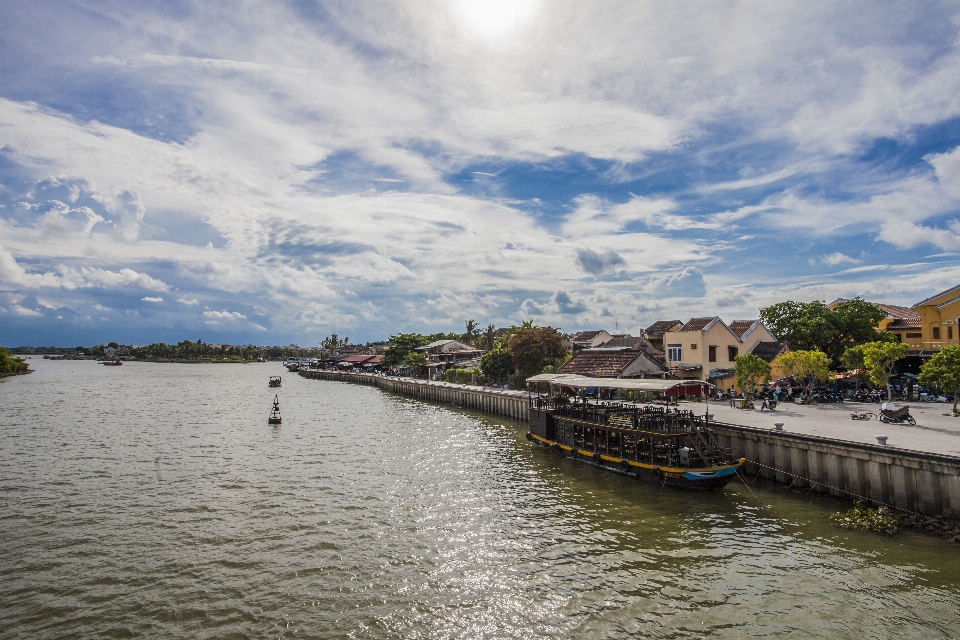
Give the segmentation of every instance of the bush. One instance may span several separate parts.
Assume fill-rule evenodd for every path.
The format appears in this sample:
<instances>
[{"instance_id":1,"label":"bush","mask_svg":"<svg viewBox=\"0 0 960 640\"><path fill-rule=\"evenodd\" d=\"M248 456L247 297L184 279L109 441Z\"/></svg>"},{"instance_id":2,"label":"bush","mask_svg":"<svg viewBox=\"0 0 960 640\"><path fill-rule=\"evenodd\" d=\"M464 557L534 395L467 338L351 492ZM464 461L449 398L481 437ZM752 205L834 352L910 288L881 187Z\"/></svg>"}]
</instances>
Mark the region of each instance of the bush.
<instances>
[{"instance_id":1,"label":"bush","mask_svg":"<svg viewBox=\"0 0 960 640\"><path fill-rule=\"evenodd\" d=\"M481 374L479 369L468 369L457 368L453 369L447 369L444 374L444 381L459 384L470 384L474 375L479 379Z\"/></svg>"},{"instance_id":2,"label":"bush","mask_svg":"<svg viewBox=\"0 0 960 640\"><path fill-rule=\"evenodd\" d=\"M0 374L19 373L25 372L28 368L28 366L26 362L20 358L12 355L4 348L0 346Z\"/></svg>"},{"instance_id":3,"label":"bush","mask_svg":"<svg viewBox=\"0 0 960 640\"><path fill-rule=\"evenodd\" d=\"M899 519L889 512L889 507L883 506L876 509L868 507L864 501L856 501L853 508L846 512L834 514L830 516L831 521L842 528L866 531L867 530L887 535L895 534L899 527Z\"/></svg>"}]
</instances>

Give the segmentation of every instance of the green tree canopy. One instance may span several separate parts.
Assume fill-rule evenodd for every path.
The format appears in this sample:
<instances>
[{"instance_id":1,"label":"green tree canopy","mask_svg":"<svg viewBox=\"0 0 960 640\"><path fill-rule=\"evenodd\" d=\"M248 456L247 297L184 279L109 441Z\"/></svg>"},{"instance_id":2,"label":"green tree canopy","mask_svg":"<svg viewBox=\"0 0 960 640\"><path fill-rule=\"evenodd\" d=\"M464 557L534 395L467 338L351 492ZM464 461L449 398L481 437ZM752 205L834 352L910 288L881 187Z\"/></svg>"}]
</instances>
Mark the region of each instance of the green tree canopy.
<instances>
[{"instance_id":1,"label":"green tree canopy","mask_svg":"<svg viewBox=\"0 0 960 640\"><path fill-rule=\"evenodd\" d=\"M544 366L554 360L567 354L560 332L551 327L533 327L531 322L526 324L511 334L507 342L507 349L519 374L526 377L539 373Z\"/></svg>"},{"instance_id":2,"label":"green tree canopy","mask_svg":"<svg viewBox=\"0 0 960 640\"><path fill-rule=\"evenodd\" d=\"M11 354L6 348L0 347L0 374L21 373L27 371L28 367L27 363L22 359Z\"/></svg>"},{"instance_id":3,"label":"green tree canopy","mask_svg":"<svg viewBox=\"0 0 960 640\"><path fill-rule=\"evenodd\" d=\"M905 357L908 345L895 342L876 341L865 344L861 346L864 357L864 366L870 370L870 380L879 387L884 387L887 391L888 400L892 399L892 392L889 383L889 378L893 371L896 362Z\"/></svg>"},{"instance_id":4,"label":"green tree canopy","mask_svg":"<svg viewBox=\"0 0 960 640\"><path fill-rule=\"evenodd\" d=\"M506 349L500 348L489 351L482 356L480 363L480 369L485 378L497 381L505 380L514 370L513 362L509 352Z\"/></svg>"},{"instance_id":5,"label":"green tree canopy","mask_svg":"<svg viewBox=\"0 0 960 640\"><path fill-rule=\"evenodd\" d=\"M759 382L770 382L772 369L769 363L752 353L748 353L735 358L735 363L734 372L737 378L737 383L744 395L745 399L749 402Z\"/></svg>"},{"instance_id":6,"label":"green tree canopy","mask_svg":"<svg viewBox=\"0 0 960 640\"><path fill-rule=\"evenodd\" d=\"M881 308L858 298L837 303L832 310L820 300L807 303L791 301L780 302L760 310L760 316L764 323L778 339L785 341L795 350L820 351L826 353L834 366L840 364L842 355L846 348L868 342L893 340L893 336L877 330L876 325L887 315Z\"/></svg>"},{"instance_id":7,"label":"green tree canopy","mask_svg":"<svg viewBox=\"0 0 960 640\"><path fill-rule=\"evenodd\" d=\"M925 386L939 389L944 392L953 394L954 400L952 413L957 414L958 397L960 397L960 345L948 345L941 348L941 350L920 367L919 382Z\"/></svg>"},{"instance_id":8,"label":"green tree canopy","mask_svg":"<svg viewBox=\"0 0 960 640\"><path fill-rule=\"evenodd\" d=\"M830 360L826 354L817 350L797 350L780 356L779 361L782 369L786 375L793 376L797 383L803 385L804 394L807 398L811 397L813 386L818 382L824 382L829 379L830 371Z\"/></svg>"},{"instance_id":9,"label":"green tree canopy","mask_svg":"<svg viewBox=\"0 0 960 640\"><path fill-rule=\"evenodd\" d=\"M431 337L416 333L402 333L390 337L388 341L392 345L384 351L383 365L388 366L396 366L404 363L406 356L417 348L423 346L432 342Z\"/></svg>"},{"instance_id":10,"label":"green tree canopy","mask_svg":"<svg viewBox=\"0 0 960 640\"><path fill-rule=\"evenodd\" d=\"M469 345L473 345L476 338L479 334L477 324L474 319L465 320L465 332L462 338L465 343Z\"/></svg>"}]
</instances>

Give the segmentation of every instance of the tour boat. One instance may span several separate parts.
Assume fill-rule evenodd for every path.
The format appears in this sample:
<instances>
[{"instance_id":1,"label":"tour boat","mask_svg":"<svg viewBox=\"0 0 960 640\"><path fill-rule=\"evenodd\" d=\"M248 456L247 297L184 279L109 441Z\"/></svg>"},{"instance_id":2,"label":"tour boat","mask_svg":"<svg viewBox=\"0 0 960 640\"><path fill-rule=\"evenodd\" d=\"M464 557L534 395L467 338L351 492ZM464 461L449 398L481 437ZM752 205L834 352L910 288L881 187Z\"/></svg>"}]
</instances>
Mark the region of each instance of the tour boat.
<instances>
[{"instance_id":1,"label":"tour boat","mask_svg":"<svg viewBox=\"0 0 960 640\"><path fill-rule=\"evenodd\" d=\"M268 424L281 424L281 418L280 413L278 396L275 395L272 409L268 419Z\"/></svg>"},{"instance_id":2,"label":"tour boat","mask_svg":"<svg viewBox=\"0 0 960 640\"><path fill-rule=\"evenodd\" d=\"M281 385L281 377L277 376L271 376L268 383L269 387L280 387Z\"/></svg>"},{"instance_id":3,"label":"tour boat","mask_svg":"<svg viewBox=\"0 0 960 640\"><path fill-rule=\"evenodd\" d=\"M100 363L101 364L107 366L120 366L124 363L123 362L119 360L105 360Z\"/></svg>"},{"instance_id":4,"label":"tour boat","mask_svg":"<svg viewBox=\"0 0 960 640\"><path fill-rule=\"evenodd\" d=\"M732 480L746 459L735 460L721 446L709 428L706 418L691 411L665 406L642 405L629 402L592 402L579 395L572 398L563 391L580 391L592 388L659 392L674 395L684 386L707 385L698 381L603 379L560 374L542 374L527 380L534 383L549 382L553 392L536 398L530 407L528 440L550 447L576 460L665 486L703 490L719 490Z\"/></svg>"}]
</instances>

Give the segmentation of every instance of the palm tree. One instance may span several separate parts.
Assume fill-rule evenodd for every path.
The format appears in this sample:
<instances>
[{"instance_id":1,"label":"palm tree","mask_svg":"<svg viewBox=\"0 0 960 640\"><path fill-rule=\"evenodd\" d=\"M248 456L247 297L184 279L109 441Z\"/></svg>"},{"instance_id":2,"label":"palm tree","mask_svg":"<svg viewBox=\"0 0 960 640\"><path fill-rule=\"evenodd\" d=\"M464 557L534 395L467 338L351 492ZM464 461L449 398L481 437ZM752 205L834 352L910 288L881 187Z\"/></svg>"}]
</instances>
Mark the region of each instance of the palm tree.
<instances>
[{"instance_id":1,"label":"palm tree","mask_svg":"<svg viewBox=\"0 0 960 640\"><path fill-rule=\"evenodd\" d=\"M487 350L493 350L494 346L496 329L494 324L489 324L483 334L485 346Z\"/></svg>"},{"instance_id":2,"label":"palm tree","mask_svg":"<svg viewBox=\"0 0 960 640\"><path fill-rule=\"evenodd\" d=\"M466 321L465 325L466 327L466 331L464 335L465 342L472 345L474 338L477 334L477 323L472 319Z\"/></svg>"}]
</instances>

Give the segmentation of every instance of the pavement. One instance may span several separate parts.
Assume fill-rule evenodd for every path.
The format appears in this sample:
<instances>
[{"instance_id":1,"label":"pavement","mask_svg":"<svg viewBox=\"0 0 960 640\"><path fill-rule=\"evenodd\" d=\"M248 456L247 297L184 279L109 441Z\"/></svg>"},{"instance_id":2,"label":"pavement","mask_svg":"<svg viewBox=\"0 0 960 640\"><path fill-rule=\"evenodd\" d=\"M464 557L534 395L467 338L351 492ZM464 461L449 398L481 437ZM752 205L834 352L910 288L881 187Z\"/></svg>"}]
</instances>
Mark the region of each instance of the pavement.
<instances>
[{"instance_id":1,"label":"pavement","mask_svg":"<svg viewBox=\"0 0 960 640\"><path fill-rule=\"evenodd\" d=\"M774 423L782 422L784 431L832 438L840 440L877 444L876 435L888 435L887 445L907 449L943 455L960 456L960 418L947 415L952 409L952 403L928 402L909 402L910 414L917 420L917 425L882 423L877 420L852 420L852 412L871 412L879 416L880 405L875 403L846 402L811 405L779 404L776 411L758 410L762 401L755 401L756 410L745 410L730 408L729 401L709 401L709 411L717 422L768 429L774 429ZM691 410L701 415L707 411L705 403L681 402L679 408Z\"/></svg>"}]
</instances>

